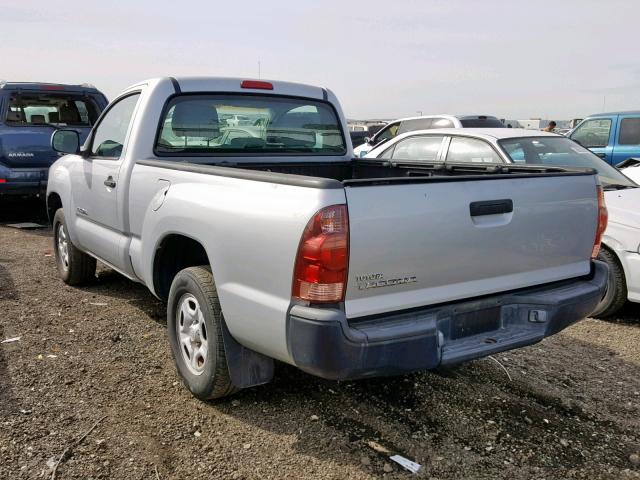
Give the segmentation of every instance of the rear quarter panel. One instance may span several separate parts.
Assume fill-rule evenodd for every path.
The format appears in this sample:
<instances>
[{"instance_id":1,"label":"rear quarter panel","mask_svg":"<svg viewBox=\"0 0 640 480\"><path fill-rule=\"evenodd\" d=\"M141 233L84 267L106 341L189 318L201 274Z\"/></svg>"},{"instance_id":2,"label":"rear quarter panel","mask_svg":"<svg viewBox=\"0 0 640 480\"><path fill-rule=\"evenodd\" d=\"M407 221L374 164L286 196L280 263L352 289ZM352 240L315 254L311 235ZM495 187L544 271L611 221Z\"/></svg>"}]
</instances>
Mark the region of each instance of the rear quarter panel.
<instances>
[{"instance_id":1,"label":"rear quarter panel","mask_svg":"<svg viewBox=\"0 0 640 480\"><path fill-rule=\"evenodd\" d=\"M132 233L131 256L136 274L153 290L153 260L158 246L164 237L173 233L185 235L201 243L206 250L212 269L225 319L232 335L243 344L250 348L280 360L289 361L286 343L286 317L291 301L291 288L294 262L303 229L315 212L327 205L345 203L344 189L318 189L247 180L136 165L132 173L129 208ZM171 183L161 207L155 212L156 200L168 183Z\"/></svg>"}]
</instances>

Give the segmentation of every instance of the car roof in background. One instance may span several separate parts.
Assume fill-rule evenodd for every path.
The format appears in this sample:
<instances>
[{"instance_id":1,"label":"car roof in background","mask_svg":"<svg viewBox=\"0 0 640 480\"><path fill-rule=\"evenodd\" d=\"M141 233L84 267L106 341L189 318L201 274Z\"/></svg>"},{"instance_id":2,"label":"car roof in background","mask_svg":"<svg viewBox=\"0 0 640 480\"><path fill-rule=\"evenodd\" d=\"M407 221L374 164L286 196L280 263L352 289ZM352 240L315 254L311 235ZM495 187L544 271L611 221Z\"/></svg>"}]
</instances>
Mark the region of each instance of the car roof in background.
<instances>
[{"instance_id":1,"label":"car roof in background","mask_svg":"<svg viewBox=\"0 0 640 480\"><path fill-rule=\"evenodd\" d=\"M0 89L9 90L44 91L49 90L53 92L58 91L62 92L66 91L99 92L95 86L88 84L63 84L55 83L33 82L6 82L0 81Z\"/></svg>"},{"instance_id":2,"label":"car roof in background","mask_svg":"<svg viewBox=\"0 0 640 480\"><path fill-rule=\"evenodd\" d=\"M425 135L442 135L461 136L483 138L488 140L509 138L532 137L541 137L546 136L562 138L568 138L554 133L536 130L509 128L466 128L462 129L448 128L440 129L418 130L409 132L399 135L393 139L395 141L412 136Z\"/></svg>"},{"instance_id":3,"label":"car roof in background","mask_svg":"<svg viewBox=\"0 0 640 480\"><path fill-rule=\"evenodd\" d=\"M640 110L631 110L627 111L620 111L612 112L600 113L589 115L584 119L590 118L601 117L617 115L640 115Z\"/></svg>"},{"instance_id":4,"label":"car roof in background","mask_svg":"<svg viewBox=\"0 0 640 480\"><path fill-rule=\"evenodd\" d=\"M464 115L442 114L431 114L427 115L400 118L389 121L388 123L392 123L410 120L426 119L433 118L443 118L463 120L478 119L497 119L497 117L490 115Z\"/></svg>"}]
</instances>

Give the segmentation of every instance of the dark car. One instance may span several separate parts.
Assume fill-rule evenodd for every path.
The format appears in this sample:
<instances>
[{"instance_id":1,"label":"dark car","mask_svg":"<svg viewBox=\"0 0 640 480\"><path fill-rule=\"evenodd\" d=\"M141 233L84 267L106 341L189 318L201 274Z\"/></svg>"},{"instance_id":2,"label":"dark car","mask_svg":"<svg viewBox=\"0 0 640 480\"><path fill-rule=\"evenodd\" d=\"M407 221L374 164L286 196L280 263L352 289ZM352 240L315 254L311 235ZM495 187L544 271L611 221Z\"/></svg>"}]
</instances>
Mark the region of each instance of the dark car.
<instances>
[{"instance_id":1,"label":"dark car","mask_svg":"<svg viewBox=\"0 0 640 480\"><path fill-rule=\"evenodd\" d=\"M355 148L365 143L366 139L370 134L370 132L366 131L349 131L349 132L351 139L353 148Z\"/></svg>"},{"instance_id":2,"label":"dark car","mask_svg":"<svg viewBox=\"0 0 640 480\"><path fill-rule=\"evenodd\" d=\"M107 103L106 97L93 86L34 83L2 82L0 86L0 195L38 195L45 191L49 167L60 156L51 148L51 136L55 130L62 127L76 130L83 141Z\"/></svg>"}]
</instances>

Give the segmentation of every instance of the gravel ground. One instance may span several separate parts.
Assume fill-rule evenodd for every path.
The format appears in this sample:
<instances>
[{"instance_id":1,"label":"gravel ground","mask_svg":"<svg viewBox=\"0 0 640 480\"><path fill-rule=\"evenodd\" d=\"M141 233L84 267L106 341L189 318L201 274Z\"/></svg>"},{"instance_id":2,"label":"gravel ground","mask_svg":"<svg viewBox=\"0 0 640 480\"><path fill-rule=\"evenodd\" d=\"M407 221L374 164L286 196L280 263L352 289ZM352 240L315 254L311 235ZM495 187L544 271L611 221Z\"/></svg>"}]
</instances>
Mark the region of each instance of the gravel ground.
<instances>
[{"instance_id":1,"label":"gravel ground","mask_svg":"<svg viewBox=\"0 0 640 480\"><path fill-rule=\"evenodd\" d=\"M53 465L68 448L56 472L56 478L172 479L193 478L408 478L413 476L388 459L382 448L422 464L418 478L507 478L511 479L606 478L640 478L640 308L627 307L621 318L609 322L587 319L540 344L446 370L414 374L398 378L329 383L280 364L273 383L207 404L192 398L177 378L166 336L164 306L142 287L102 267L94 284L79 289L66 286L57 278L49 229L26 231L0 225L0 339L21 336L18 342L0 345L0 479L50 478ZM19 210L0 202L0 222L31 219L41 206ZM94 430L78 441L97 422Z\"/></svg>"}]
</instances>

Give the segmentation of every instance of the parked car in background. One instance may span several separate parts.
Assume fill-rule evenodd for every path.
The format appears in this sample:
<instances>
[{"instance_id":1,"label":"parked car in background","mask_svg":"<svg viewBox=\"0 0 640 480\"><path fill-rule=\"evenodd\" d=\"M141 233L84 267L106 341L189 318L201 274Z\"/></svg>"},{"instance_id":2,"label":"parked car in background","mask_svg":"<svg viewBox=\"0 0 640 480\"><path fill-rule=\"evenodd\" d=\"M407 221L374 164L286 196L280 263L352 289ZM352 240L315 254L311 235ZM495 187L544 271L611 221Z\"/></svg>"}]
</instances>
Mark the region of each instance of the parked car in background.
<instances>
[{"instance_id":1,"label":"parked car in background","mask_svg":"<svg viewBox=\"0 0 640 480\"><path fill-rule=\"evenodd\" d=\"M569 134L570 138L588 149L611 165L616 165L630 158L640 157L640 111L628 111L624 112L615 112L592 115L586 118Z\"/></svg>"},{"instance_id":2,"label":"parked car in background","mask_svg":"<svg viewBox=\"0 0 640 480\"><path fill-rule=\"evenodd\" d=\"M367 131L362 131L350 130L349 133L351 140L353 149L354 148L356 148L361 145L364 144L369 135Z\"/></svg>"},{"instance_id":3,"label":"parked car in background","mask_svg":"<svg viewBox=\"0 0 640 480\"><path fill-rule=\"evenodd\" d=\"M105 96L94 87L86 85L65 85L59 84L3 82L0 86L0 195L38 195L45 192L49 167L60 156L51 146L51 135L58 128L63 127L72 129L78 133L80 140L84 140L107 103Z\"/></svg>"},{"instance_id":4,"label":"parked car in background","mask_svg":"<svg viewBox=\"0 0 640 480\"><path fill-rule=\"evenodd\" d=\"M607 292L592 314L601 317L614 315L626 300L640 303L640 189L637 184L589 151L567 138L556 134L524 129L476 129L454 130L445 130L412 132L402 135L382 146L371 151L365 158L376 158L401 163L414 163L439 161L445 164L462 164L494 166L498 169L505 164L516 164L509 168L532 164L548 166L591 168L596 170L602 184L609 214L608 226L602 238L602 247L597 257L609 265L609 276Z\"/></svg>"},{"instance_id":5,"label":"parked car in background","mask_svg":"<svg viewBox=\"0 0 640 480\"><path fill-rule=\"evenodd\" d=\"M361 157L367 154L370 150L383 144L396 136L411 131L441 128L505 128L504 124L496 117L483 115L463 115L459 116L449 115L430 115L426 116L413 117L396 120L389 123L372 136L360 146L354 149L354 156Z\"/></svg>"},{"instance_id":6,"label":"parked car in background","mask_svg":"<svg viewBox=\"0 0 640 480\"><path fill-rule=\"evenodd\" d=\"M615 166L624 174L635 182L640 184L640 158L630 158Z\"/></svg>"},{"instance_id":7,"label":"parked car in background","mask_svg":"<svg viewBox=\"0 0 640 480\"><path fill-rule=\"evenodd\" d=\"M60 277L70 285L92 280L98 259L167 301L168 335L179 374L192 393L202 399L218 397L271 380L275 358L323 378L342 379L391 375L456 363L535 343L583 318L602 299L607 277L607 266L591 257L599 242L605 210L595 172L522 165L515 173L487 170L484 165L416 172L412 165L391 167L385 160L354 159L342 110L334 94L324 88L281 82L202 77L153 79L130 87L109 105L81 150L77 131L62 128L51 138L54 146L67 154L51 167L47 204L53 222L55 255ZM252 131L222 143L218 112L231 107L258 112L267 123L257 139Z\"/></svg>"}]
</instances>

